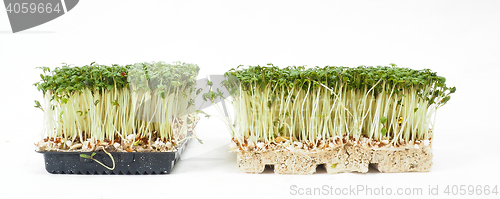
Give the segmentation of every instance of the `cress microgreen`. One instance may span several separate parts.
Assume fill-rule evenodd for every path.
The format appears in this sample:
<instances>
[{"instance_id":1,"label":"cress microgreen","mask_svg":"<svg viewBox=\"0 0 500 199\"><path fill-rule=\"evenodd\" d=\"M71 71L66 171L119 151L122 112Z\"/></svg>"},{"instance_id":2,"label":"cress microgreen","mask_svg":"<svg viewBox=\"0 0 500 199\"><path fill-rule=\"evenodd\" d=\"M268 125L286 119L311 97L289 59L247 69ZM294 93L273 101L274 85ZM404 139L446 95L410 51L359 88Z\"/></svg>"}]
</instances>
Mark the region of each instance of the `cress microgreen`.
<instances>
[{"instance_id":1,"label":"cress microgreen","mask_svg":"<svg viewBox=\"0 0 500 199\"><path fill-rule=\"evenodd\" d=\"M331 66L308 68L304 66L293 66L282 68L269 64L265 66L253 66L233 68L224 74L229 78L237 79L238 86L234 86L234 81L223 82L231 94L235 113L232 124L229 119L225 120L233 136L241 143L252 137L257 137L259 141L274 142L277 136L294 138L300 141L314 142L320 139L328 139L338 136L342 137L347 136L357 139L363 136L377 140L389 139L393 142L398 142L421 139L427 139L432 137L436 110L450 100L450 94L456 91L456 87L448 87L445 83L446 79L437 75L429 69L417 70L406 68L400 68L393 64L389 66L361 66L353 68ZM211 91L203 95L205 100L214 101L221 96L217 91Z\"/></svg>"},{"instance_id":2,"label":"cress microgreen","mask_svg":"<svg viewBox=\"0 0 500 199\"><path fill-rule=\"evenodd\" d=\"M195 94L196 78L200 68L194 64L176 62L169 64L163 62L139 63L125 66L115 65L107 66L94 63L79 67L66 64L51 70L47 67L38 67L42 72L40 81L33 85L44 94L44 104L35 100L35 107L44 110L45 118L43 136L50 138L60 137L73 141L77 139L82 143L90 138L93 143L107 139L112 141L117 137L124 139L131 134L139 135L143 138L148 138L152 143L156 137L168 141L185 137L187 122L178 122L182 120L186 121L187 114L195 112L193 108Z\"/></svg>"}]
</instances>

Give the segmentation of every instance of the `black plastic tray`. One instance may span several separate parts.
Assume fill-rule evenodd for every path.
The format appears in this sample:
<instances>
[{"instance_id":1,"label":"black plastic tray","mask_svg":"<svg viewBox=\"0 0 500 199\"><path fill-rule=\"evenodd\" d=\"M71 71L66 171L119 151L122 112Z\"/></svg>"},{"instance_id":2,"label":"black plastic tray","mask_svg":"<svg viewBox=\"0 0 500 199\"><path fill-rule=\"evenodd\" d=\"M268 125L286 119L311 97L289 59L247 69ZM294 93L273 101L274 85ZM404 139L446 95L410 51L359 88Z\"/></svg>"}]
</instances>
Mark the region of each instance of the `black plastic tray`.
<instances>
[{"instance_id":1,"label":"black plastic tray","mask_svg":"<svg viewBox=\"0 0 500 199\"><path fill-rule=\"evenodd\" d=\"M45 167L48 172L54 174L130 174L166 174L171 172L175 164L180 158L180 156L186 147L190 138L181 144L175 152L110 152L115 162L115 166L114 170L109 170L91 159L79 157L81 153L90 156L93 152L38 152L44 154L45 163ZM111 168L113 163L110 157L103 151L94 153L97 153L92 157Z\"/></svg>"}]
</instances>

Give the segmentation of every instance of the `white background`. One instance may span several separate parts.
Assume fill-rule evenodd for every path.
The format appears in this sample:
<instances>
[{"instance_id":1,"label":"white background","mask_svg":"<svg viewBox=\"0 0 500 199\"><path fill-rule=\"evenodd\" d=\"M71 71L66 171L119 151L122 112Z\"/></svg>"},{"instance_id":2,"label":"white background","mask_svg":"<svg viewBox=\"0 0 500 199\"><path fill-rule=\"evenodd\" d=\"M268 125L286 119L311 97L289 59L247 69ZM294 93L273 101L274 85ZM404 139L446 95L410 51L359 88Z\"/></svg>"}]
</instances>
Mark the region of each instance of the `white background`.
<instances>
[{"instance_id":1,"label":"white background","mask_svg":"<svg viewBox=\"0 0 500 199\"><path fill-rule=\"evenodd\" d=\"M290 186L317 188L326 185L338 188L361 185L378 188L422 188L426 196L429 188L439 186L439 197L446 197L443 192L446 185L499 185L500 141L499 121L500 14L500 1L303 1L177 1L81 1L68 13L50 22L25 31L13 34L5 10L0 9L0 198L165 198L194 195L201 199L216 194L227 198L290 197ZM282 67L293 65L321 66L330 65L354 67L361 65L387 65L391 63L414 69L428 68L447 78L447 85L457 87L457 91L446 106L439 110L433 146L434 164L429 173L403 173L393 174L370 172L366 174L350 173L331 175L322 170L313 175L248 174L237 171L236 154L228 152L229 133L217 118L203 119L197 128L198 136L206 143L202 145L193 140L170 175L135 176L55 175L45 172L42 155L34 152L34 144L39 138L43 116L41 111L33 107L35 100L43 100L41 95L32 84L40 80L38 66L58 67L64 62L81 66L95 61L100 64L129 64L138 62L163 60L168 62L179 61L195 63L201 67L200 78L212 74L220 74L241 64L252 65L272 63Z\"/></svg>"}]
</instances>

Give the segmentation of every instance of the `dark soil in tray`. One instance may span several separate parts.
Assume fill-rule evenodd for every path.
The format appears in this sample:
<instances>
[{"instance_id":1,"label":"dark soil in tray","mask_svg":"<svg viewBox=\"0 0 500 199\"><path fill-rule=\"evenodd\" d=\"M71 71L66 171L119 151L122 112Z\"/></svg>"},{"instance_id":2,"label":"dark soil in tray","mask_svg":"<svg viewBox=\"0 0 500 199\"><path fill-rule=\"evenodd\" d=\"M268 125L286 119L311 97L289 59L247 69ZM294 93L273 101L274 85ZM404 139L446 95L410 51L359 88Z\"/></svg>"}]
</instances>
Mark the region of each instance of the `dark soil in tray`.
<instances>
[{"instance_id":1,"label":"dark soil in tray","mask_svg":"<svg viewBox=\"0 0 500 199\"><path fill-rule=\"evenodd\" d=\"M44 156L46 169L49 173L58 174L166 174L171 172L175 164L180 158L181 154L187 145L188 141L187 139L183 144L178 147L177 151L173 152L109 152L113 157L115 163L115 167L112 171L106 168L95 161L87 158L80 157L80 154L85 154L89 156L93 153L91 152L55 152L49 151L45 152L41 152ZM101 151L95 154L93 158L110 167L112 167L113 163L110 157L105 152Z\"/></svg>"}]
</instances>

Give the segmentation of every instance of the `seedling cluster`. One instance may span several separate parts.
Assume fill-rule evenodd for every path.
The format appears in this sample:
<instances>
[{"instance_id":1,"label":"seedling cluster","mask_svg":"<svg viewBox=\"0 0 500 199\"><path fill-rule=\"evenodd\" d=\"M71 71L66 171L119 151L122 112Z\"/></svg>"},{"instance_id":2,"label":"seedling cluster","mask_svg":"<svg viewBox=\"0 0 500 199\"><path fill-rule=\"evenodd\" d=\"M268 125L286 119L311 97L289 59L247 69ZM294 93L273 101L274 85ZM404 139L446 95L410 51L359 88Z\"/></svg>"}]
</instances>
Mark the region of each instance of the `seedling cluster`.
<instances>
[{"instance_id":1,"label":"seedling cluster","mask_svg":"<svg viewBox=\"0 0 500 199\"><path fill-rule=\"evenodd\" d=\"M345 138L357 140L361 138L367 138L372 140L388 142L393 145L421 140L428 140L432 138L435 119L437 109L447 103L450 98L450 94L455 92L455 87L448 87L445 83L445 78L438 76L429 69L417 70L396 67L396 65L371 67L361 66L355 68L328 66L311 68L307 69L303 66L297 66L282 68L269 64L265 66L251 66L244 68L240 66L227 72L228 81L223 82L230 92L233 100L234 112L234 118L225 120L234 138L239 144L254 142L275 143L287 141L297 141L307 143L317 143L322 140L333 140L339 138ZM221 93L212 91L204 96L212 101L222 97Z\"/></svg>"},{"instance_id":2,"label":"seedling cluster","mask_svg":"<svg viewBox=\"0 0 500 199\"><path fill-rule=\"evenodd\" d=\"M121 66L117 65L107 66L93 63L82 67L71 67L66 64L51 71L48 67L42 67L41 81L34 84L44 94L44 103L35 101L35 107L39 108L45 112L43 136L45 143L50 140L52 144L58 146L39 146L41 150L59 149L64 150L74 150L80 147L84 150L89 151L95 150L100 143L127 151L144 150L162 151L175 149L177 142L185 138L189 128L194 126L197 120L194 114L194 102L196 79L199 69L198 65L177 62L172 64L161 62L153 62Z\"/></svg>"}]
</instances>

